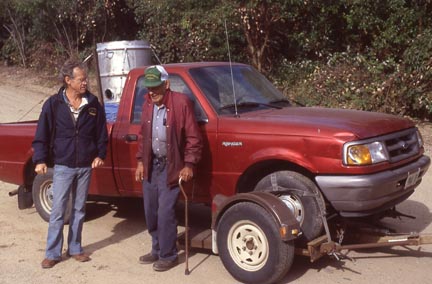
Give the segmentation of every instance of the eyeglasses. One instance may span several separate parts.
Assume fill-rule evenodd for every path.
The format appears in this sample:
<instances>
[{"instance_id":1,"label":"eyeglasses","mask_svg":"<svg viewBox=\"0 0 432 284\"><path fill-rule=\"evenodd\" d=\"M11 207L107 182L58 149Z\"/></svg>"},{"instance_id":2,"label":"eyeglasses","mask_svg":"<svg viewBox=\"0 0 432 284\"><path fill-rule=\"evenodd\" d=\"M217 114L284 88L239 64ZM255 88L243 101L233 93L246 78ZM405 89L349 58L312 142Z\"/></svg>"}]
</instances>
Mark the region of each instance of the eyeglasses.
<instances>
[{"instance_id":1,"label":"eyeglasses","mask_svg":"<svg viewBox=\"0 0 432 284\"><path fill-rule=\"evenodd\" d=\"M71 77L71 79L77 81L79 84L88 83L88 79L87 77L81 78L77 78Z\"/></svg>"}]
</instances>

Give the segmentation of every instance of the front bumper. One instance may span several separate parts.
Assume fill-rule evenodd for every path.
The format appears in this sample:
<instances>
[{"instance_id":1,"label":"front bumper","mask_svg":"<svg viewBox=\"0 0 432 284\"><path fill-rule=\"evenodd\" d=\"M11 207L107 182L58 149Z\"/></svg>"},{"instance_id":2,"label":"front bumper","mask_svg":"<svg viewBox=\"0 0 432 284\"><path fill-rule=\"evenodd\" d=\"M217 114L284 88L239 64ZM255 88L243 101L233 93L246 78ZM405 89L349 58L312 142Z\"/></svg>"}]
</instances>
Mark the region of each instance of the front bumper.
<instances>
[{"instance_id":1,"label":"front bumper","mask_svg":"<svg viewBox=\"0 0 432 284\"><path fill-rule=\"evenodd\" d=\"M403 167L374 174L370 175L338 176L317 176L316 181L323 194L337 212L338 211L342 216L349 217L357 217L371 215L388 209L405 200L413 193L415 188L419 185L430 164L430 158L427 156L422 156L417 160ZM406 187L408 175L418 172L418 178L408 186Z\"/></svg>"}]
</instances>

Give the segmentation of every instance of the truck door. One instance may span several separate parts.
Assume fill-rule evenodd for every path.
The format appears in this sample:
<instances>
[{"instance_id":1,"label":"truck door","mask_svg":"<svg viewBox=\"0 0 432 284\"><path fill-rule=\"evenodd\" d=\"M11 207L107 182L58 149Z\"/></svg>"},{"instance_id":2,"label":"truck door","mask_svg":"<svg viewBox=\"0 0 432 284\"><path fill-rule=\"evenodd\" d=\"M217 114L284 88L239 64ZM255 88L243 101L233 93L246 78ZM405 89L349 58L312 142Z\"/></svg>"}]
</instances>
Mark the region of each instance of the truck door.
<instances>
[{"instance_id":1,"label":"truck door","mask_svg":"<svg viewBox=\"0 0 432 284\"><path fill-rule=\"evenodd\" d=\"M119 191L125 196L142 196L142 190L141 183L135 181L135 171L137 163L135 156L137 149L137 141L140 128L142 107L147 90L143 85L144 76L141 76L137 81L134 93L134 98L130 108L125 107L119 111L123 116L117 118L117 121L122 121L114 131L114 164L117 164L115 176L118 181ZM196 99L191 90L180 76L176 74L170 74L171 90L186 94L194 103L196 117L202 131L203 137L205 139L204 127L207 120L204 112L200 104ZM185 186L188 193L192 197L199 200L209 195L208 188L204 188L208 175L209 170L207 166L200 166L196 179L191 183ZM204 150L202 160L205 161L210 150Z\"/></svg>"}]
</instances>

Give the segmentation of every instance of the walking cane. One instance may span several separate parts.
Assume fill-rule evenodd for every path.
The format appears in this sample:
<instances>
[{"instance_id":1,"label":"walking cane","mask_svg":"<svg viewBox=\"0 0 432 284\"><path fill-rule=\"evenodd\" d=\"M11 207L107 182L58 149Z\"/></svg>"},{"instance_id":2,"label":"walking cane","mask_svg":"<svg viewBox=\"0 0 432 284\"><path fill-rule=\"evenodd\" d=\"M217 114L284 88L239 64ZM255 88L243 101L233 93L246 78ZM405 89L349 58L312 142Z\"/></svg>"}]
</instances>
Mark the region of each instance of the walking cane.
<instances>
[{"instance_id":1,"label":"walking cane","mask_svg":"<svg viewBox=\"0 0 432 284\"><path fill-rule=\"evenodd\" d=\"M189 275L190 273L188 266L189 248L189 244L188 233L189 229L188 224L188 198L186 193L182 185L182 179L180 176L179 181L179 186L184 197L185 203L185 267L185 275Z\"/></svg>"}]
</instances>

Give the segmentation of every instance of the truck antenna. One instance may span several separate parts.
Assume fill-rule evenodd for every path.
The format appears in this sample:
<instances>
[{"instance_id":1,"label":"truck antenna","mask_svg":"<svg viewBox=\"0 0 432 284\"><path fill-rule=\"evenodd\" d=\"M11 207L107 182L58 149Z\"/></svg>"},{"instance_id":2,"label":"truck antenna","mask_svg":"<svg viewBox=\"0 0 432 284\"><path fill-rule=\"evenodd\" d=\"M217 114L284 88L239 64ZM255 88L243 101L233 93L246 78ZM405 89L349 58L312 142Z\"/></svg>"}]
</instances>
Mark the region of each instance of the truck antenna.
<instances>
[{"instance_id":1,"label":"truck antenna","mask_svg":"<svg viewBox=\"0 0 432 284\"><path fill-rule=\"evenodd\" d=\"M158 56L157 55L155 49L156 49L154 45L151 44L150 46L154 57L155 57L159 64L160 65L162 65L162 63Z\"/></svg>"},{"instance_id":2,"label":"truck antenna","mask_svg":"<svg viewBox=\"0 0 432 284\"><path fill-rule=\"evenodd\" d=\"M224 23L225 31L227 44L228 54L230 66L231 78L232 87L234 103L235 111L235 117L238 117L238 113L237 106L235 89L234 84L233 74L232 63L231 59L229 42L227 28L226 20L225 18Z\"/></svg>"},{"instance_id":3,"label":"truck antenna","mask_svg":"<svg viewBox=\"0 0 432 284\"><path fill-rule=\"evenodd\" d=\"M34 105L26 112L17 120L19 122L28 114L35 109L35 107L43 103L44 101L49 95L48 95L43 99L39 101L39 102Z\"/></svg>"}]
</instances>

